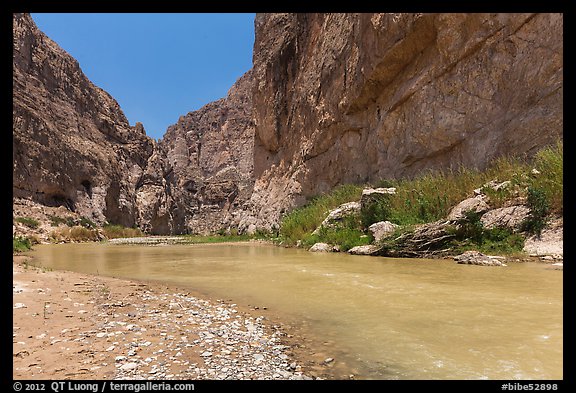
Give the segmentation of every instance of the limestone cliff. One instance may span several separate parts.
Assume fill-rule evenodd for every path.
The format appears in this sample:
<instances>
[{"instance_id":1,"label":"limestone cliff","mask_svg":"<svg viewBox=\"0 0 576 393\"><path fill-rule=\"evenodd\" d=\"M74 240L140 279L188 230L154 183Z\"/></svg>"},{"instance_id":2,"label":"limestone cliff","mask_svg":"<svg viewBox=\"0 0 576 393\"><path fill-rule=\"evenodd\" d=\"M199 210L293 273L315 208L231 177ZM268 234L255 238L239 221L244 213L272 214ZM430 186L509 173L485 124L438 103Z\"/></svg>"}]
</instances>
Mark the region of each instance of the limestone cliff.
<instances>
[{"instance_id":1,"label":"limestone cliff","mask_svg":"<svg viewBox=\"0 0 576 393\"><path fill-rule=\"evenodd\" d=\"M276 228L284 212L339 184L370 182L393 177L411 177L430 169L455 168L461 165L482 168L499 155L529 154L563 136L563 16L559 14L258 14L256 18L253 68L230 89L228 96L181 117L157 143L146 136L141 124L131 127L116 101L86 78L76 61L36 28L29 14L14 14L13 101L13 192L15 198L25 198L46 205L61 205L95 221L137 225L149 233L203 233L239 227L241 231Z\"/></svg>"},{"instance_id":2,"label":"limestone cliff","mask_svg":"<svg viewBox=\"0 0 576 393\"><path fill-rule=\"evenodd\" d=\"M137 203L140 213L139 222L144 230L156 234L179 233L206 233L237 228L239 223L239 214L252 193L253 153L254 128L251 118L251 97L252 75L248 72L237 81L224 98L208 104L198 110L181 117L176 124L169 127L150 160L146 172L137 187Z\"/></svg>"},{"instance_id":3,"label":"limestone cliff","mask_svg":"<svg viewBox=\"0 0 576 393\"><path fill-rule=\"evenodd\" d=\"M135 186L142 173L153 150L153 141L147 137L141 124L131 127L116 101L106 92L92 84L83 73L77 61L70 56L38 29L28 14L13 14L13 197L26 198L41 204L52 206L63 206L83 216L100 223L107 221L129 226L136 225L136 199Z\"/></svg>"},{"instance_id":4,"label":"limestone cliff","mask_svg":"<svg viewBox=\"0 0 576 393\"><path fill-rule=\"evenodd\" d=\"M529 154L562 136L563 48L563 18L561 14L258 14L255 21L253 112L255 127L254 175L256 179L250 205L252 212L242 220L242 226L276 226L283 211L303 202L305 198L324 192L341 183L375 181L383 178L415 176L425 170L465 166L481 168L497 157L506 154Z\"/></svg>"}]
</instances>

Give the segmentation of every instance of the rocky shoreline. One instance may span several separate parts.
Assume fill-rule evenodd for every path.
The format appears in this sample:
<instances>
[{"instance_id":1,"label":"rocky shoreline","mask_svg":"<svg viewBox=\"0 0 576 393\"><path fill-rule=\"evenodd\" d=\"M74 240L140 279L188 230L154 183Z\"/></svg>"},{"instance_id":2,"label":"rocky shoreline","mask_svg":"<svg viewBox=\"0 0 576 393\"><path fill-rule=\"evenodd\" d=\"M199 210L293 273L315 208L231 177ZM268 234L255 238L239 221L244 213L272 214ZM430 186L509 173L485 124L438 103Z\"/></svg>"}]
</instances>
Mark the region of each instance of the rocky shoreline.
<instances>
[{"instance_id":1,"label":"rocky shoreline","mask_svg":"<svg viewBox=\"0 0 576 393\"><path fill-rule=\"evenodd\" d=\"M304 344L305 339L294 334L288 334L288 327L274 321L260 310L249 310L223 300L209 301L184 290L158 284L60 271L48 271L28 265L28 256L14 256L13 271L13 379L107 379L154 380L168 379L215 380L306 380L332 378L333 360L326 354L312 350Z\"/></svg>"}]
</instances>

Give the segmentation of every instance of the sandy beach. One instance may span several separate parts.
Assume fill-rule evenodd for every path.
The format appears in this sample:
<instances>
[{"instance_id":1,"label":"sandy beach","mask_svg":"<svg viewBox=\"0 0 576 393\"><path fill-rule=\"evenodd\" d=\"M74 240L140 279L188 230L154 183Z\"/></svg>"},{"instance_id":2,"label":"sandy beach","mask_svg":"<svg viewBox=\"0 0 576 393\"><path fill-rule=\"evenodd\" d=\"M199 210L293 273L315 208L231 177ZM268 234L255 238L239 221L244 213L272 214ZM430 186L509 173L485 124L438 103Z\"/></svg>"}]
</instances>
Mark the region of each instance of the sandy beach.
<instances>
[{"instance_id":1,"label":"sandy beach","mask_svg":"<svg viewBox=\"0 0 576 393\"><path fill-rule=\"evenodd\" d=\"M108 380L114 379L147 380L189 379L194 380L281 379L285 380L334 378L338 366L319 345L313 348L309 342L273 319L262 310L256 310L217 299L204 299L188 290L152 283L60 271L51 271L31 266L29 257L16 254L13 258L13 379L85 379Z\"/></svg>"}]
</instances>

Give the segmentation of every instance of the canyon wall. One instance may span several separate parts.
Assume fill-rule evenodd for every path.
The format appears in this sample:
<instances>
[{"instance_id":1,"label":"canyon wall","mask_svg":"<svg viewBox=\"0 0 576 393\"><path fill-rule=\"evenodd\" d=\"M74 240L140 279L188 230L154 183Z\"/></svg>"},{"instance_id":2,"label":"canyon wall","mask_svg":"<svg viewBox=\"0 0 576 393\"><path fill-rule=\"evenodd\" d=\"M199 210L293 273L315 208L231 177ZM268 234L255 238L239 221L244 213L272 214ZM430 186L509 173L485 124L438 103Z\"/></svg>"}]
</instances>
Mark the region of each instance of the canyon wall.
<instances>
[{"instance_id":1,"label":"canyon wall","mask_svg":"<svg viewBox=\"0 0 576 393\"><path fill-rule=\"evenodd\" d=\"M177 123L169 127L162 139L157 142L147 137L141 123L131 126L115 100L107 93L90 82L80 68L78 62L38 29L29 14L14 14L13 83L13 197L27 199L42 205L62 206L100 224L107 222L131 227L136 226L151 234L204 233L238 228L239 214L252 192L253 145L254 131L251 113L252 78L250 71L239 79L226 96L180 118Z\"/></svg>"},{"instance_id":2,"label":"canyon wall","mask_svg":"<svg viewBox=\"0 0 576 393\"><path fill-rule=\"evenodd\" d=\"M283 213L342 183L374 182L386 178L412 177L429 170L468 167L483 168L500 155L529 155L563 136L563 16L559 14L258 14L255 19L255 38L252 70L239 79L226 96L180 118L158 143L147 137L141 124L130 126L115 99L87 79L75 60L37 29L29 15L14 14L13 105L13 196L46 205L63 206L99 223L106 221L130 226L137 225L151 234L204 233L226 230L277 229Z\"/></svg>"},{"instance_id":3,"label":"canyon wall","mask_svg":"<svg viewBox=\"0 0 576 393\"><path fill-rule=\"evenodd\" d=\"M38 29L29 14L13 14L13 198L25 198L47 206L63 206L98 223L108 221L132 227L137 224L137 215L135 187L154 148L154 142L147 137L141 124L131 127L116 101L107 93L90 82L83 73L77 61L68 54Z\"/></svg>"},{"instance_id":4,"label":"canyon wall","mask_svg":"<svg viewBox=\"0 0 576 393\"><path fill-rule=\"evenodd\" d=\"M177 123L169 127L150 160L143 177L137 186L137 205L140 213L139 220L141 226L145 231L156 234L181 233L208 233L222 230L227 231L238 227L241 211L252 194L253 178L253 152L254 130L251 114L251 72L246 72L229 91L226 97L206 105L200 109L180 117Z\"/></svg>"},{"instance_id":5,"label":"canyon wall","mask_svg":"<svg viewBox=\"0 0 576 393\"><path fill-rule=\"evenodd\" d=\"M256 180L250 206L252 212L241 225L275 228L283 211L304 202L306 198L329 190L338 184L370 182L386 178L411 177L428 170L467 167L483 168L496 157L508 154L531 154L562 136L563 95L563 18L561 14L258 14L255 21L253 108L255 127L254 173Z\"/></svg>"}]
</instances>

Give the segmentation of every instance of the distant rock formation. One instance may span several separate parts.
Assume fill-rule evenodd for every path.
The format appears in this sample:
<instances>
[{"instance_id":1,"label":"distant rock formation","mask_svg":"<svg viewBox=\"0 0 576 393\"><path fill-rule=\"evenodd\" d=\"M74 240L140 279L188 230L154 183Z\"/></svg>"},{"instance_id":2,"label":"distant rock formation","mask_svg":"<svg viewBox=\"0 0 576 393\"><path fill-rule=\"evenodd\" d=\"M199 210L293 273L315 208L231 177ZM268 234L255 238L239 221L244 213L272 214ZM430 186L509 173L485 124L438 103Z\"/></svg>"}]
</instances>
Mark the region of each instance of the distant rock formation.
<instances>
[{"instance_id":1,"label":"distant rock formation","mask_svg":"<svg viewBox=\"0 0 576 393\"><path fill-rule=\"evenodd\" d=\"M254 130L251 114L251 73L248 72L238 80L228 93L227 97L208 104L198 110L181 117L175 125L170 126L158 145L136 190L140 225L145 231L156 234L183 233L206 233L237 228L239 223L239 213L252 193L253 181L253 152Z\"/></svg>"}]
</instances>

